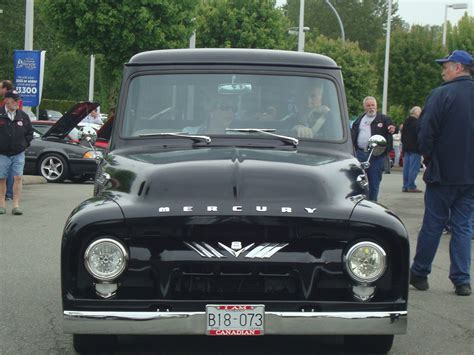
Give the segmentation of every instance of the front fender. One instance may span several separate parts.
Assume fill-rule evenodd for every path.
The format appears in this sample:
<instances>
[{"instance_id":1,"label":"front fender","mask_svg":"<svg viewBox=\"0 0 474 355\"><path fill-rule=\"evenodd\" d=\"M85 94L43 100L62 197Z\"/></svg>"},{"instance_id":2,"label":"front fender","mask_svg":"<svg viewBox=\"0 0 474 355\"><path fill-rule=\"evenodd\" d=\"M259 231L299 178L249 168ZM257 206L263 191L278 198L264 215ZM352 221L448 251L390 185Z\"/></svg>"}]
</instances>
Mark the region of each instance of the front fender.
<instances>
[{"instance_id":1,"label":"front fender","mask_svg":"<svg viewBox=\"0 0 474 355\"><path fill-rule=\"evenodd\" d=\"M61 270L63 297L67 297L68 290L73 287L73 280L75 280L78 272L84 272L83 261L83 255L85 250L91 241L100 237L107 236L113 236L119 238L123 238L127 236L127 231L123 214L121 209L117 203L110 199L102 197L93 197L83 202L74 209L68 218L64 228L61 247Z\"/></svg>"}]
</instances>

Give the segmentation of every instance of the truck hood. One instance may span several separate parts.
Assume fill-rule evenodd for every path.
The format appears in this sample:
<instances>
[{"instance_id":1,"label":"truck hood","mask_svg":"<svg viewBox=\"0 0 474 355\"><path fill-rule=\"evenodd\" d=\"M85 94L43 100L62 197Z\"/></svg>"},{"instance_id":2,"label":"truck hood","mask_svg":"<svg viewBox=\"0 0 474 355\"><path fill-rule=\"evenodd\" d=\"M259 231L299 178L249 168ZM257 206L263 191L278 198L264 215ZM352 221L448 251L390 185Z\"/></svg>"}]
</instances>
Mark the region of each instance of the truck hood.
<instances>
[{"instance_id":1,"label":"truck hood","mask_svg":"<svg viewBox=\"0 0 474 355\"><path fill-rule=\"evenodd\" d=\"M348 219L354 207L354 197L365 193L356 181L357 176L363 173L356 159L349 155L325 151L306 153L290 151L226 147L222 148L203 148L190 150L125 152L109 155L105 170L112 177L105 192L120 205L126 218L160 217L171 216L210 216L214 215L251 216L274 216Z\"/></svg>"}]
</instances>

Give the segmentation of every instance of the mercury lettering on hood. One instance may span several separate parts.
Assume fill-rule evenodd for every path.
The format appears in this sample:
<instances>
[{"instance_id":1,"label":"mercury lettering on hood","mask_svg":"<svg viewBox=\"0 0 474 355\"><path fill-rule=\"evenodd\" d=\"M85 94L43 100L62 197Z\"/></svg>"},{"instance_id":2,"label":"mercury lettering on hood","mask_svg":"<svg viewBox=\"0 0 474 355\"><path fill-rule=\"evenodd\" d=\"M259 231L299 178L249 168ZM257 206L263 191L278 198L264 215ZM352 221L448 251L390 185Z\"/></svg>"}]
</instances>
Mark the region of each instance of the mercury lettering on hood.
<instances>
[{"instance_id":1,"label":"mercury lettering on hood","mask_svg":"<svg viewBox=\"0 0 474 355\"><path fill-rule=\"evenodd\" d=\"M240 205L231 206L231 210L227 211L221 211L218 206L201 206L207 212L249 212L244 206ZM258 205L250 208L255 211L264 213L269 211L268 206ZM162 206L158 208L158 214L164 213L168 213L173 212L169 206ZM183 206L181 212L198 212L198 210L193 206ZM279 210L282 213L293 213L293 207L280 207ZM318 208L309 207L303 207L303 210L310 214L314 214Z\"/></svg>"},{"instance_id":2,"label":"mercury lettering on hood","mask_svg":"<svg viewBox=\"0 0 474 355\"><path fill-rule=\"evenodd\" d=\"M113 157L113 161L105 170L111 177L111 187L105 192L120 205L126 218L142 217L191 216L197 215L212 216L224 215L235 216L301 216L313 218L324 218L330 216L343 219L349 217L354 205L350 197L363 193L355 180L360 171L351 168L358 165L353 156L327 153L315 154L306 154L301 152L228 147L187 150L129 153L123 151Z\"/></svg>"}]
</instances>

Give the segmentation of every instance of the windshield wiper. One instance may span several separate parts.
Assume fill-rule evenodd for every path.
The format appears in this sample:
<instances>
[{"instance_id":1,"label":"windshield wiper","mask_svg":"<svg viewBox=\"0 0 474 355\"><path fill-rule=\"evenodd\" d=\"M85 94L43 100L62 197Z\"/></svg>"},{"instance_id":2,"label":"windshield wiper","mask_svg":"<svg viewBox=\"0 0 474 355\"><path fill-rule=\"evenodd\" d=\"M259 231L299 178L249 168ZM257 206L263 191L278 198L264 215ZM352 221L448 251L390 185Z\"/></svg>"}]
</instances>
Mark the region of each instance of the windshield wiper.
<instances>
[{"instance_id":1,"label":"windshield wiper","mask_svg":"<svg viewBox=\"0 0 474 355\"><path fill-rule=\"evenodd\" d=\"M253 133L253 132L268 135L277 138L286 143L289 143L296 147L299 143L299 141L297 138L276 134L272 133L270 133L275 131L275 129L267 129L247 128L234 128L230 129L226 129L226 131L246 132Z\"/></svg>"},{"instance_id":2,"label":"windshield wiper","mask_svg":"<svg viewBox=\"0 0 474 355\"><path fill-rule=\"evenodd\" d=\"M211 143L211 139L209 136L199 135L191 135L179 132L174 133L170 132L166 132L168 133L152 133L140 134L137 136L142 137L165 136L172 136L179 137L188 138L194 141L195 142L206 142L207 144Z\"/></svg>"}]
</instances>

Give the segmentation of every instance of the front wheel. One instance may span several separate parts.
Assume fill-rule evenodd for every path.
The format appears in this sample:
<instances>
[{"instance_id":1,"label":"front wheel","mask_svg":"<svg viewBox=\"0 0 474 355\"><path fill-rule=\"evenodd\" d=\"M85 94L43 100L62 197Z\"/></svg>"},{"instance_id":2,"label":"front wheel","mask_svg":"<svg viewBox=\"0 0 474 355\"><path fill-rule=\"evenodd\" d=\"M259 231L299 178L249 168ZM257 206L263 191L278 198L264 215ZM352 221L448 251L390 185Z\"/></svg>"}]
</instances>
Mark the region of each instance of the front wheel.
<instances>
[{"instance_id":1,"label":"front wheel","mask_svg":"<svg viewBox=\"0 0 474 355\"><path fill-rule=\"evenodd\" d=\"M68 177L68 167L67 162L65 158L59 154L55 153L49 153L42 157L39 163L38 168L38 173L42 176L49 182L61 182Z\"/></svg>"},{"instance_id":2,"label":"front wheel","mask_svg":"<svg viewBox=\"0 0 474 355\"><path fill-rule=\"evenodd\" d=\"M344 337L344 346L345 350L353 352L370 353L381 353L385 354L392 348L394 337L394 335L349 335Z\"/></svg>"},{"instance_id":3,"label":"front wheel","mask_svg":"<svg viewBox=\"0 0 474 355\"><path fill-rule=\"evenodd\" d=\"M73 334L73 346L76 352L80 354L88 354L86 353L95 354L98 352L110 352L112 353L117 343L117 337L114 335L101 335L79 334Z\"/></svg>"}]
</instances>

